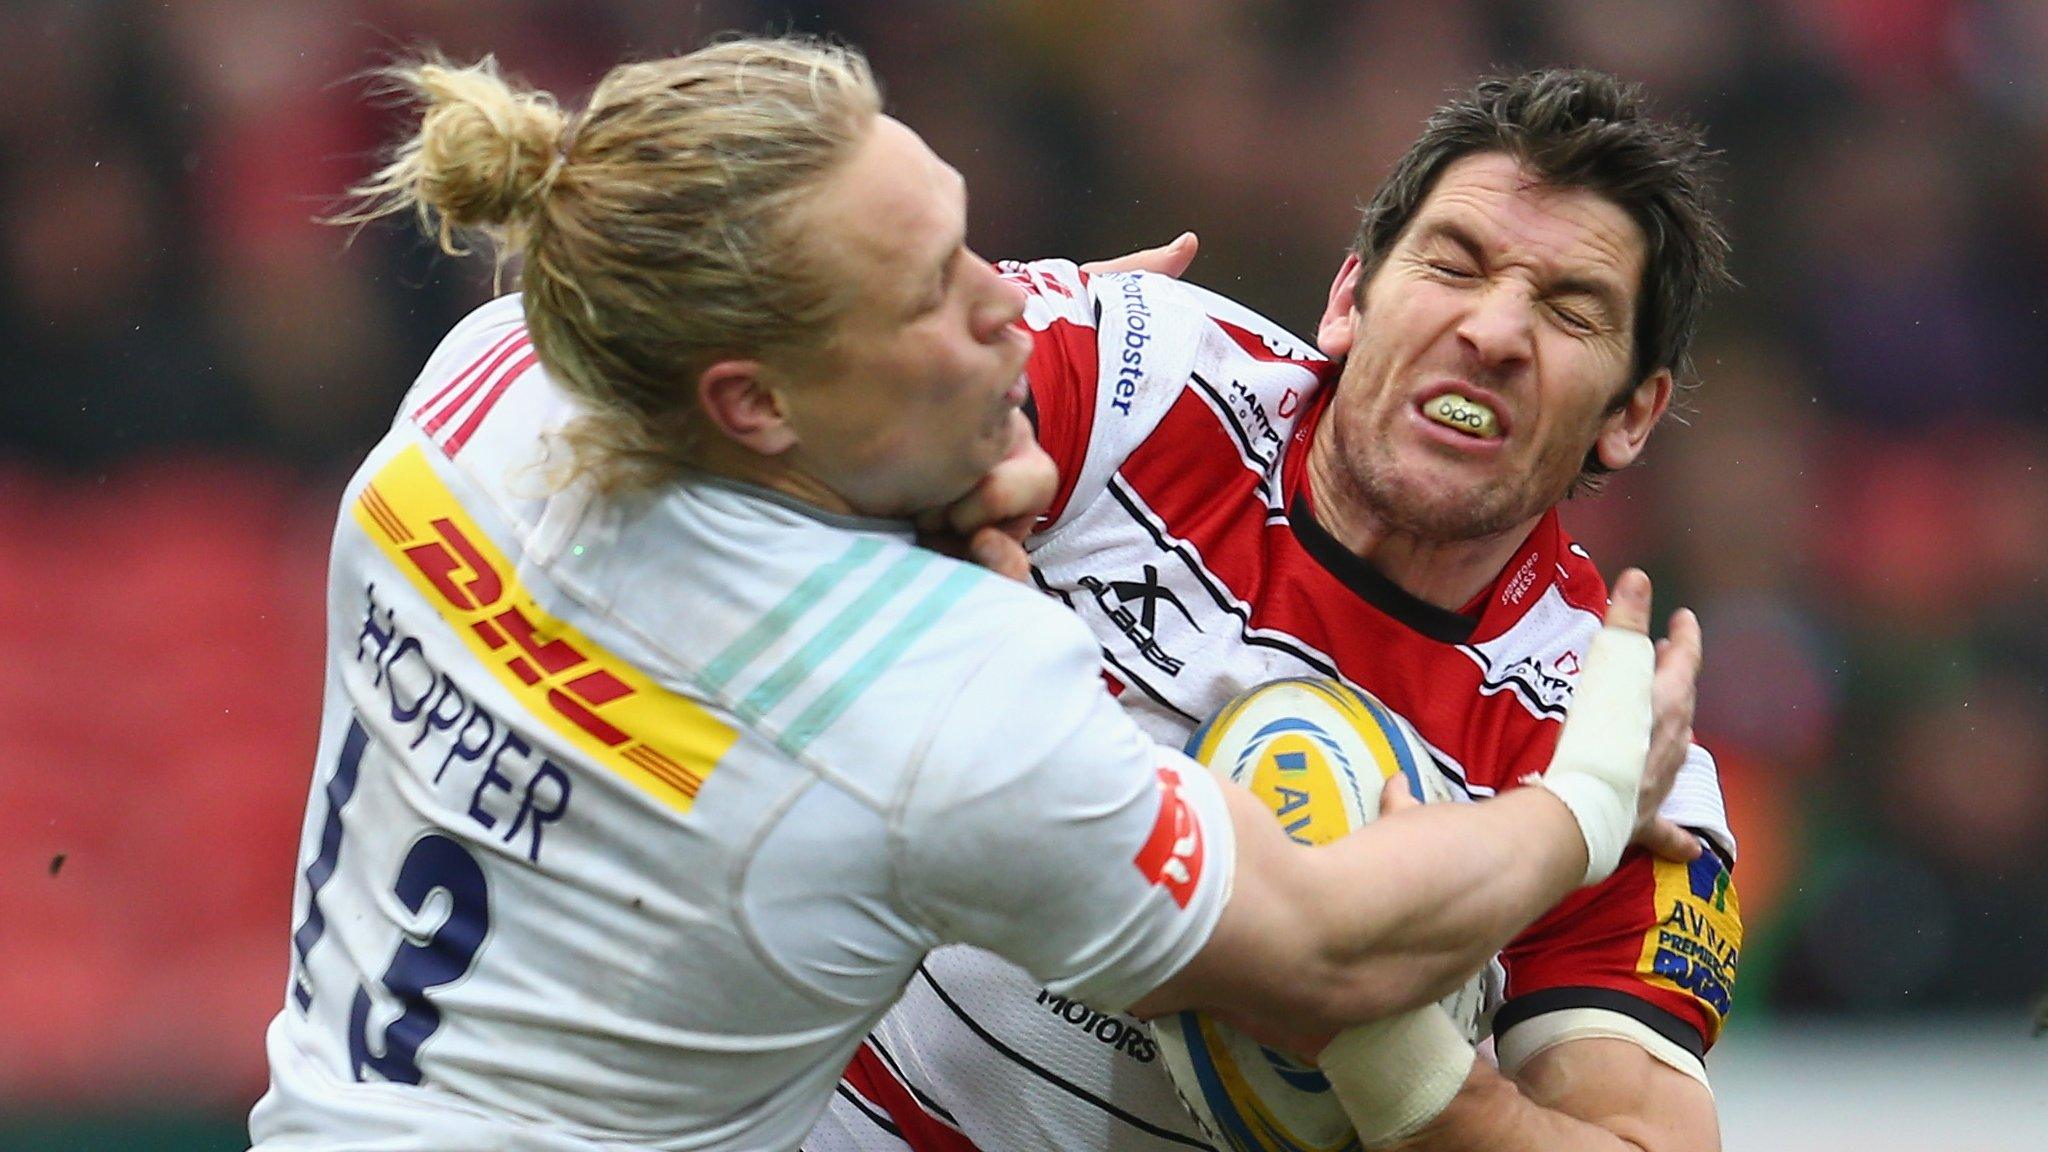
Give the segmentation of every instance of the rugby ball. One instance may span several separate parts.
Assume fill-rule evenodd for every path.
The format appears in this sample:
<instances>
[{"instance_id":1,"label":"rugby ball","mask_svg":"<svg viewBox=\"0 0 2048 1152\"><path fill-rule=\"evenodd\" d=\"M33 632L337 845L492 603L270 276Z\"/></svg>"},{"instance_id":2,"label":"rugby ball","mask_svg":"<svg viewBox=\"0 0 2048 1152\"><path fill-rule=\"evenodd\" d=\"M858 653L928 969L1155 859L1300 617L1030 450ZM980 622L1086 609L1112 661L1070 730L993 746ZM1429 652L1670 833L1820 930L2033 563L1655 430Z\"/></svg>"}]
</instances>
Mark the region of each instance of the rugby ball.
<instances>
[{"instance_id":1,"label":"rugby ball","mask_svg":"<svg viewBox=\"0 0 2048 1152\"><path fill-rule=\"evenodd\" d=\"M1383 787L1397 785L1426 802L1451 799L1451 790L1410 725L1370 695L1334 680L1295 677L1263 684L1230 701L1189 739L1187 752L1215 772L1251 790L1271 807L1290 838L1307 845L1326 844L1367 824L1377 816ZM1185 1012L1153 1022L1158 1051L1180 1097L1216 1148L1233 1152L1341 1152L1361 1147L1325 1077L1311 1064L1263 1046L1201 1013Z\"/></svg>"}]
</instances>

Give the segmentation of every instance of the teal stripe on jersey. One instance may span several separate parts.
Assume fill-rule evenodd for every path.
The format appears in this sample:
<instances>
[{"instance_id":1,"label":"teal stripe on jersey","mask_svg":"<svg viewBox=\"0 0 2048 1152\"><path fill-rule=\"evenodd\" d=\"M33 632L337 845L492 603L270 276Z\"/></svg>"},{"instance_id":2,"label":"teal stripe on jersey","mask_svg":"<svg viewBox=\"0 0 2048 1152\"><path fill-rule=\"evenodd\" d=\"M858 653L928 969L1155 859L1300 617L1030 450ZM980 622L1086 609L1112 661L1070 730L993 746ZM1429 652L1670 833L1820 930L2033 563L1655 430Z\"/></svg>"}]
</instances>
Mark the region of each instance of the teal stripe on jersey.
<instances>
[{"instance_id":1,"label":"teal stripe on jersey","mask_svg":"<svg viewBox=\"0 0 2048 1152\"><path fill-rule=\"evenodd\" d=\"M738 705L737 712L748 721L758 718L776 706L840 648L923 570L936 555L920 549L907 549L904 555L882 572L872 584L762 682Z\"/></svg>"},{"instance_id":2,"label":"teal stripe on jersey","mask_svg":"<svg viewBox=\"0 0 2048 1152\"><path fill-rule=\"evenodd\" d=\"M925 632L983 576L980 569L962 565L917 603L903 619L854 664L852 668L800 714L780 739L784 749L793 753L801 749L840 716L878 677L894 664L908 646Z\"/></svg>"},{"instance_id":3,"label":"teal stripe on jersey","mask_svg":"<svg viewBox=\"0 0 2048 1152\"><path fill-rule=\"evenodd\" d=\"M704 687L715 690L721 688L792 627L797 620L856 569L862 566L880 550L883 541L872 537L858 539L840 557L814 570L792 591L758 620L756 624L719 654L707 665L701 677Z\"/></svg>"}]
</instances>

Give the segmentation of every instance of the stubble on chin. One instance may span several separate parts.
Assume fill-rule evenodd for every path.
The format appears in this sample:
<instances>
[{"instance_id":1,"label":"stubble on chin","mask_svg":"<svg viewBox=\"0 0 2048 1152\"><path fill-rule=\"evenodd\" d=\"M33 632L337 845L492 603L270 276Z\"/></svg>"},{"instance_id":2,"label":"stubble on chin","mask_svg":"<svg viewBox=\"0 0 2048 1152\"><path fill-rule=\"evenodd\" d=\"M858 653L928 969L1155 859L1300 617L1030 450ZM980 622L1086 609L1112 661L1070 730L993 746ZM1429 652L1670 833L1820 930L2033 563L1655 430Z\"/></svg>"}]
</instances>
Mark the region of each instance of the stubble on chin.
<instances>
[{"instance_id":1,"label":"stubble on chin","mask_svg":"<svg viewBox=\"0 0 2048 1152\"><path fill-rule=\"evenodd\" d=\"M1349 472L1354 498L1362 500L1368 513L1391 531L1432 543L1459 543L1489 538L1514 529L1539 516L1565 497L1581 457L1554 453L1530 467L1512 470L1476 483L1457 476L1457 468L1431 460L1401 460L1394 448L1395 439L1390 431L1362 454Z\"/></svg>"},{"instance_id":2,"label":"stubble on chin","mask_svg":"<svg viewBox=\"0 0 2048 1152\"><path fill-rule=\"evenodd\" d=\"M1512 487L1498 484L1462 488L1443 478L1407 475L1394 468L1367 468L1359 478L1360 493L1374 517L1395 533L1434 543L1454 543L1486 538L1510 529L1526 517Z\"/></svg>"}]
</instances>

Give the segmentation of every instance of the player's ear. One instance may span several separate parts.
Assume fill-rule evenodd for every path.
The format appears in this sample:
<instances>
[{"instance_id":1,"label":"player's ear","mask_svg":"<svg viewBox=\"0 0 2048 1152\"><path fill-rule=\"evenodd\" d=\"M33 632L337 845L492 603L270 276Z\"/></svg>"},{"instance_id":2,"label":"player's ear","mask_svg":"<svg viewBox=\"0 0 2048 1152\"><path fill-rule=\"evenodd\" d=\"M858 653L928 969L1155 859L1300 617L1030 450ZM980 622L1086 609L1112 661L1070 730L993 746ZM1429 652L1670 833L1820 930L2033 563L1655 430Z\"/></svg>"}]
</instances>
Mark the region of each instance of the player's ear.
<instances>
[{"instance_id":1,"label":"player's ear","mask_svg":"<svg viewBox=\"0 0 2048 1152\"><path fill-rule=\"evenodd\" d=\"M704 370L697 382L698 399L709 420L724 436L763 456L778 455L797 445L798 439L789 421L788 404L772 370L756 359L731 359L718 361Z\"/></svg>"},{"instance_id":2,"label":"player's ear","mask_svg":"<svg viewBox=\"0 0 2048 1152\"><path fill-rule=\"evenodd\" d=\"M1669 407L1674 388L1673 374L1667 369L1659 369L1631 390L1603 422L1595 446L1601 464L1614 471L1625 468L1639 457L1652 431Z\"/></svg>"},{"instance_id":3,"label":"player's ear","mask_svg":"<svg viewBox=\"0 0 2048 1152\"><path fill-rule=\"evenodd\" d=\"M1349 352L1354 342L1362 264L1357 253L1348 254L1330 288L1325 310L1319 322L1316 343L1321 352L1333 359L1340 358Z\"/></svg>"}]
</instances>

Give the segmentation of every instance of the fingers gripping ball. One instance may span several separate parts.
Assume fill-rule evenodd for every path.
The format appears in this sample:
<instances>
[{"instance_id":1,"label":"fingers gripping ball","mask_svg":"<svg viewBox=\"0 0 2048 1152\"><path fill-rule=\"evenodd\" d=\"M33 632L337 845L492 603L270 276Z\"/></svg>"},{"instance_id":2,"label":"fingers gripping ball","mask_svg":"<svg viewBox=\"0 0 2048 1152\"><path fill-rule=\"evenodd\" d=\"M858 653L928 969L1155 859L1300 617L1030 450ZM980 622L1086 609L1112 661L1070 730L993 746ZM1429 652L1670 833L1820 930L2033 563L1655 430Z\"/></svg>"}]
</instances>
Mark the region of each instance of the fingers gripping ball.
<instances>
[{"instance_id":1,"label":"fingers gripping ball","mask_svg":"<svg viewBox=\"0 0 2048 1152\"><path fill-rule=\"evenodd\" d=\"M1453 792L1410 725L1371 696L1333 680L1297 678L1263 684L1229 702L1189 740L1188 753L1214 771L1253 791L1272 808L1289 837L1314 846L1340 838L1372 821L1379 814L1382 788L1392 784L1427 802L1450 800ZM1351 1124L1322 1074L1312 1065L1264 1047L1201 1013L1188 1012L1154 1022L1159 1051L1180 1097L1217 1147L1238 1152L1339 1152L1360 1147ZM1483 975L1443 1001L1460 1026L1477 1029L1485 997Z\"/></svg>"}]
</instances>

